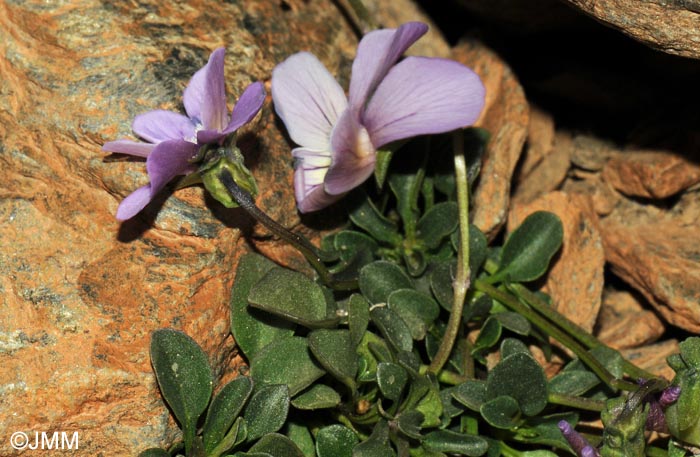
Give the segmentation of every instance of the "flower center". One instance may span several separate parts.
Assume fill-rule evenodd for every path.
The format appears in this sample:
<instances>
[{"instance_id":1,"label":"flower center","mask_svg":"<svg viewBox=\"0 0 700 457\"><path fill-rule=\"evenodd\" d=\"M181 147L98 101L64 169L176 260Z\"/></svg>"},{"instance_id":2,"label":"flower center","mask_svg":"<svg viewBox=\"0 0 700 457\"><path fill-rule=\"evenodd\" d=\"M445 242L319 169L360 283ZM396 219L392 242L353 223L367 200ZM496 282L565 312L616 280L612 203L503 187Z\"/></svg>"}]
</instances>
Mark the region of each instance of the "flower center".
<instances>
[{"instance_id":1,"label":"flower center","mask_svg":"<svg viewBox=\"0 0 700 457\"><path fill-rule=\"evenodd\" d=\"M368 132L366 128L361 125L357 132L355 147L354 149L357 157L362 159L372 155L375 153L375 149L372 143Z\"/></svg>"}]
</instances>

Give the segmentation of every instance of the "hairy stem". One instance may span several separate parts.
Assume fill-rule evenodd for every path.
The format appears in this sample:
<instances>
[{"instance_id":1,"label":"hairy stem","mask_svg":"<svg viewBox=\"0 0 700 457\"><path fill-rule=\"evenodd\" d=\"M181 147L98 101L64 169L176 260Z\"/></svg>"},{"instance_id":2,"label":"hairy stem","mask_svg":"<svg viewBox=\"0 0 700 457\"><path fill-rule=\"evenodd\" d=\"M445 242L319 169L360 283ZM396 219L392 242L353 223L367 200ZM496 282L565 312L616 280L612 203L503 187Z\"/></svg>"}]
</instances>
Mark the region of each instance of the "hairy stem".
<instances>
[{"instance_id":1,"label":"hairy stem","mask_svg":"<svg viewBox=\"0 0 700 457\"><path fill-rule=\"evenodd\" d=\"M429 372L436 374L440 371L449 358L461 325L464 303L470 284L469 249L469 188L466 162L464 156L464 138L461 131L455 131L452 135L459 222L459 235L460 245L458 253L457 270L453 285L453 304L445 332L437 352L429 367Z\"/></svg>"}]
</instances>

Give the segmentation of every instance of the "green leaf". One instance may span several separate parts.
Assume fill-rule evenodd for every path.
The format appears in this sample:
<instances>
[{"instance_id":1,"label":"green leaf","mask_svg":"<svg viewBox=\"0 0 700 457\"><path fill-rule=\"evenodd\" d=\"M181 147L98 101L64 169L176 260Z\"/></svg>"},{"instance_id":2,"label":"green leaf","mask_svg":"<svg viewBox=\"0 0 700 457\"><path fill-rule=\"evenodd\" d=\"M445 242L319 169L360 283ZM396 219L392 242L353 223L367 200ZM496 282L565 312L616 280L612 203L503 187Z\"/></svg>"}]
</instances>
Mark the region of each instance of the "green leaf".
<instances>
[{"instance_id":1,"label":"green leaf","mask_svg":"<svg viewBox=\"0 0 700 457\"><path fill-rule=\"evenodd\" d=\"M484 420L494 427L502 429L512 429L518 426L521 422L521 411L518 405L518 401L513 397L506 395L501 395L487 401L481 406L480 411Z\"/></svg>"},{"instance_id":2,"label":"green leaf","mask_svg":"<svg viewBox=\"0 0 700 457\"><path fill-rule=\"evenodd\" d=\"M486 388L487 398L492 399L503 396L510 396L516 400L521 411L528 416L533 416L541 412L547 404L547 379L541 366L529 354L521 353L516 353L502 359L488 374Z\"/></svg>"},{"instance_id":3,"label":"green leaf","mask_svg":"<svg viewBox=\"0 0 700 457\"><path fill-rule=\"evenodd\" d=\"M376 261L365 266L360 270L359 285L360 289L364 296L373 304L386 303L391 292L398 289L408 289L413 288L412 283L408 276L396 265L387 261Z\"/></svg>"},{"instance_id":4,"label":"green leaf","mask_svg":"<svg viewBox=\"0 0 700 457\"><path fill-rule=\"evenodd\" d=\"M444 261L434 265L433 269L429 272L430 282L430 287L431 291L440 305L442 307L448 311L450 311L452 307L452 303L454 299L453 290L453 279L456 272L456 261Z\"/></svg>"},{"instance_id":5,"label":"green leaf","mask_svg":"<svg viewBox=\"0 0 700 457\"><path fill-rule=\"evenodd\" d=\"M150 352L151 360L161 391L165 400L182 426L186 450L190 450L195 437L197 420L207 407L212 393L213 378L207 357L194 340L182 332L171 329L161 329L153 332L151 338Z\"/></svg>"},{"instance_id":6,"label":"green leaf","mask_svg":"<svg viewBox=\"0 0 700 457\"><path fill-rule=\"evenodd\" d=\"M530 355L528 347L521 341L517 339L513 338L506 338L501 342L500 353L501 357L504 358L516 353L522 353Z\"/></svg>"},{"instance_id":7,"label":"green leaf","mask_svg":"<svg viewBox=\"0 0 700 457\"><path fill-rule=\"evenodd\" d=\"M290 403L289 390L286 385L269 385L260 388L254 393L245 409L244 415L247 425L247 441L252 442L269 433L277 432L284 424L286 420Z\"/></svg>"},{"instance_id":8,"label":"green leaf","mask_svg":"<svg viewBox=\"0 0 700 457\"><path fill-rule=\"evenodd\" d=\"M410 330L399 316L391 310L383 306L376 306L370 312L370 317L372 321L382 334L396 350L411 351L413 342Z\"/></svg>"},{"instance_id":9,"label":"green leaf","mask_svg":"<svg viewBox=\"0 0 700 457\"><path fill-rule=\"evenodd\" d=\"M394 457L396 455L388 443L389 437L389 429L388 424L384 421L379 421L375 426L370 437L366 440L360 443L353 448L352 457Z\"/></svg>"},{"instance_id":10,"label":"green leaf","mask_svg":"<svg viewBox=\"0 0 700 457\"><path fill-rule=\"evenodd\" d=\"M353 453L353 449L359 440L354 432L348 428L338 424L334 424L320 429L316 436L316 452L318 457L352 457Z\"/></svg>"},{"instance_id":11,"label":"green leaf","mask_svg":"<svg viewBox=\"0 0 700 457\"><path fill-rule=\"evenodd\" d=\"M350 220L357 226L369 233L373 238L380 242L384 242L394 245L401 243L401 237L398 232L396 224L383 216L376 208L369 199L365 197L362 201L349 215Z\"/></svg>"},{"instance_id":12,"label":"green leaf","mask_svg":"<svg viewBox=\"0 0 700 457\"><path fill-rule=\"evenodd\" d=\"M300 424L296 422L290 421L286 423L286 434L297 446L302 452L305 457L316 457L315 445L314 440L308 428L305 424Z\"/></svg>"},{"instance_id":13,"label":"green leaf","mask_svg":"<svg viewBox=\"0 0 700 457\"><path fill-rule=\"evenodd\" d=\"M501 336L502 330L502 326L499 320L491 316L486 321L482 327L476 340L471 354L476 354L482 351L482 350L490 348L497 344Z\"/></svg>"},{"instance_id":14,"label":"green leaf","mask_svg":"<svg viewBox=\"0 0 700 457\"><path fill-rule=\"evenodd\" d=\"M330 387L323 384L314 384L311 388L295 397L291 403L295 408L303 410L314 410L319 409L332 408L340 404L341 400L340 394Z\"/></svg>"},{"instance_id":15,"label":"green leaf","mask_svg":"<svg viewBox=\"0 0 700 457\"><path fill-rule=\"evenodd\" d=\"M285 336L292 335L295 326L291 323L248 307L248 297L252 288L270 270L277 267L273 262L258 254L250 253L244 255L239 262L231 297L231 330L237 345L250 361L255 354L269 343Z\"/></svg>"},{"instance_id":16,"label":"green leaf","mask_svg":"<svg viewBox=\"0 0 700 457\"><path fill-rule=\"evenodd\" d=\"M457 386L456 387L452 395L458 402L464 405L473 411L479 411L483 403L487 400L486 385L485 381L477 380L469 380Z\"/></svg>"},{"instance_id":17,"label":"green leaf","mask_svg":"<svg viewBox=\"0 0 700 457\"><path fill-rule=\"evenodd\" d=\"M348 323L351 343L355 348L359 345L369 324L369 310L370 304L361 294L352 294L347 302L348 314Z\"/></svg>"},{"instance_id":18,"label":"green leaf","mask_svg":"<svg viewBox=\"0 0 700 457\"><path fill-rule=\"evenodd\" d=\"M438 430L427 434L424 438L422 442L425 447L434 451L460 455L477 457L483 455L487 452L489 446L487 441L480 437L456 432L448 430Z\"/></svg>"},{"instance_id":19,"label":"green leaf","mask_svg":"<svg viewBox=\"0 0 700 457\"><path fill-rule=\"evenodd\" d=\"M569 370L560 372L549 381L549 392L553 393L576 396L582 395L600 383L600 379L593 373L589 371L579 370Z\"/></svg>"},{"instance_id":20,"label":"green leaf","mask_svg":"<svg viewBox=\"0 0 700 457\"><path fill-rule=\"evenodd\" d=\"M249 452L252 453L257 452L269 454L273 457L303 457L305 456L292 440L285 436L277 433L268 433L260 438L250 449Z\"/></svg>"},{"instance_id":21,"label":"green leaf","mask_svg":"<svg viewBox=\"0 0 700 457\"><path fill-rule=\"evenodd\" d=\"M403 228L407 238L412 240L415 235L415 231L418 215L417 201L422 183L416 174L404 174L394 173L389 176L389 185L397 200L397 210L403 223Z\"/></svg>"},{"instance_id":22,"label":"green leaf","mask_svg":"<svg viewBox=\"0 0 700 457\"><path fill-rule=\"evenodd\" d=\"M378 364L377 369L377 384L383 396L388 399L394 401L399 399L408 380L408 374L404 368L396 364L383 362Z\"/></svg>"},{"instance_id":23,"label":"green leaf","mask_svg":"<svg viewBox=\"0 0 700 457\"><path fill-rule=\"evenodd\" d=\"M450 235L458 227L458 210L456 202L443 202L434 206L421 217L417 224L417 236L428 249L435 249L441 244L442 240Z\"/></svg>"},{"instance_id":24,"label":"green leaf","mask_svg":"<svg viewBox=\"0 0 700 457\"><path fill-rule=\"evenodd\" d=\"M385 181L391 159L393 155L393 150L387 149L378 149L376 152L375 166L374 173L376 183L378 188L381 189Z\"/></svg>"},{"instance_id":25,"label":"green leaf","mask_svg":"<svg viewBox=\"0 0 700 457\"><path fill-rule=\"evenodd\" d=\"M438 304L431 297L413 289L399 289L390 293L387 300L388 308L396 313L404 322L409 329L413 339L420 340L424 338L428 328L432 325L433 321L439 316L440 309Z\"/></svg>"},{"instance_id":26,"label":"green leaf","mask_svg":"<svg viewBox=\"0 0 700 457\"><path fill-rule=\"evenodd\" d=\"M253 388L252 380L248 377L240 376L227 384L213 399L208 409L202 435L206 453L208 456L215 447L220 443L242 410Z\"/></svg>"},{"instance_id":27,"label":"green leaf","mask_svg":"<svg viewBox=\"0 0 700 457\"><path fill-rule=\"evenodd\" d=\"M414 439L421 439L421 425L424 423L425 419L424 415L420 412L415 410L409 410L401 413L396 419L396 425L403 434Z\"/></svg>"},{"instance_id":28,"label":"green leaf","mask_svg":"<svg viewBox=\"0 0 700 457\"><path fill-rule=\"evenodd\" d=\"M243 417L238 417L226 434L211 451L207 452L207 457L218 457L228 451L233 449L237 446L245 441L247 436L247 428L246 423Z\"/></svg>"},{"instance_id":29,"label":"green leaf","mask_svg":"<svg viewBox=\"0 0 700 457\"><path fill-rule=\"evenodd\" d=\"M505 328L520 335L527 336L530 332L531 326L528 320L520 314L514 312L507 311L503 312L500 312L493 315L501 324Z\"/></svg>"},{"instance_id":30,"label":"green leaf","mask_svg":"<svg viewBox=\"0 0 700 457\"><path fill-rule=\"evenodd\" d=\"M308 343L312 353L324 368L332 375L352 389L354 389L354 378L357 373L358 366L357 361L357 356L350 338L350 334L348 330L340 329L336 330L322 329L311 331L308 337Z\"/></svg>"},{"instance_id":31,"label":"green leaf","mask_svg":"<svg viewBox=\"0 0 700 457\"><path fill-rule=\"evenodd\" d=\"M337 233L334 238L334 248L339 252L341 260L348 261L352 259L359 252L365 250L371 253L375 253L379 247L375 240L365 234L355 231L345 230Z\"/></svg>"},{"instance_id":32,"label":"green leaf","mask_svg":"<svg viewBox=\"0 0 700 457\"><path fill-rule=\"evenodd\" d=\"M436 381L432 380L427 377L423 377L414 380L412 387L419 385L418 379L424 379L426 382L427 391L418 402L415 407L415 410L421 412L424 416L423 427L436 427L440 425L443 408L439 392L439 387ZM422 390L420 386L416 391Z\"/></svg>"},{"instance_id":33,"label":"green leaf","mask_svg":"<svg viewBox=\"0 0 700 457\"><path fill-rule=\"evenodd\" d=\"M261 279L251 291L248 299L251 305L257 308L276 315L286 320L300 324L311 328L330 325L338 320L337 318L328 316L326 296L321 286L301 273L282 268L273 268Z\"/></svg>"},{"instance_id":34,"label":"green leaf","mask_svg":"<svg viewBox=\"0 0 700 457\"><path fill-rule=\"evenodd\" d=\"M143 451L138 454L138 457L170 457L170 453L163 449L157 448L151 448Z\"/></svg>"},{"instance_id":35,"label":"green leaf","mask_svg":"<svg viewBox=\"0 0 700 457\"><path fill-rule=\"evenodd\" d=\"M700 337L689 337L679 344L680 352L681 356L683 360L689 368L697 369L700 370Z\"/></svg>"},{"instance_id":36,"label":"green leaf","mask_svg":"<svg viewBox=\"0 0 700 457\"><path fill-rule=\"evenodd\" d=\"M257 385L282 384L288 386L290 395L295 395L309 386L326 372L320 368L310 354L306 338L300 337L286 337L272 343L265 347L251 363L250 368L250 375Z\"/></svg>"},{"instance_id":37,"label":"green leaf","mask_svg":"<svg viewBox=\"0 0 700 457\"><path fill-rule=\"evenodd\" d=\"M540 417L536 417L530 418L515 431L514 440L530 444L556 448L571 452L572 450L559 428L558 424L562 419L572 424L578 423L578 415L574 413L561 413Z\"/></svg>"},{"instance_id":38,"label":"green leaf","mask_svg":"<svg viewBox=\"0 0 700 457\"><path fill-rule=\"evenodd\" d=\"M563 240L563 227L561 221L555 214L543 211L538 211L528 216L518 228L508 237L501 254L501 263L498 271L489 279L494 282L500 281L525 282L535 280L545 273L552 258L560 248Z\"/></svg>"},{"instance_id":39,"label":"green leaf","mask_svg":"<svg viewBox=\"0 0 700 457\"><path fill-rule=\"evenodd\" d=\"M363 382L374 382L376 379L377 366L379 362L389 362L393 360L391 353L383 339L368 330L364 335L356 351L359 357L358 381Z\"/></svg>"}]
</instances>

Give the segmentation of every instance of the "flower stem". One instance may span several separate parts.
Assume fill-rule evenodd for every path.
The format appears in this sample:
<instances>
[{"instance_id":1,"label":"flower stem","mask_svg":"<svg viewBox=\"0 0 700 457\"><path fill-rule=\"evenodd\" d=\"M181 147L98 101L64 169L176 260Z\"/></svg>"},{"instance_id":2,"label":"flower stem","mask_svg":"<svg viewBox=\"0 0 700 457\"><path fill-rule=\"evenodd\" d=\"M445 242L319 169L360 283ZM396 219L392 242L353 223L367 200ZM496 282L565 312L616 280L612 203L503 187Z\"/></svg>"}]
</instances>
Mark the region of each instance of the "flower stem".
<instances>
[{"instance_id":1,"label":"flower stem","mask_svg":"<svg viewBox=\"0 0 700 457\"><path fill-rule=\"evenodd\" d=\"M605 407L605 402L603 401L570 395L560 394L550 392L548 395L548 403L572 407L584 410L601 412Z\"/></svg>"},{"instance_id":2,"label":"flower stem","mask_svg":"<svg viewBox=\"0 0 700 457\"><path fill-rule=\"evenodd\" d=\"M224 169L219 174L219 180L224 185L231 196L246 212L276 235L297 249L310 263L319 275L323 283L336 290L351 290L357 288L357 279L345 280L338 280L329 271L324 264L322 260L322 256L314 245L303 236L287 229L271 218L256 205L251 195L237 184L228 170Z\"/></svg>"},{"instance_id":3,"label":"flower stem","mask_svg":"<svg viewBox=\"0 0 700 457\"><path fill-rule=\"evenodd\" d=\"M438 349L429 367L429 372L437 375L449 358L462 321L462 314L466 295L470 285L469 248L469 188L466 163L464 156L464 139L462 131L455 131L452 135L459 223L459 236L460 244L458 253L457 270L453 285L453 304L445 332Z\"/></svg>"}]
</instances>

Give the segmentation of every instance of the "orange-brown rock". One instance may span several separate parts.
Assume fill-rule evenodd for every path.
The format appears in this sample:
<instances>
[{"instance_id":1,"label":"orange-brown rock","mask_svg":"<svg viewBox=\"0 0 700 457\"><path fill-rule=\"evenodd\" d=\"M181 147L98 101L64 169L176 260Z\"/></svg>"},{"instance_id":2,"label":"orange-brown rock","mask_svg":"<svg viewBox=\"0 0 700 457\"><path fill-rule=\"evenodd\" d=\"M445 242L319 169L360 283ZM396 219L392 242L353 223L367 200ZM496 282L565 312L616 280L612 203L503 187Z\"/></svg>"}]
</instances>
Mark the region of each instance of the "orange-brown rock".
<instances>
[{"instance_id":1,"label":"orange-brown rock","mask_svg":"<svg viewBox=\"0 0 700 457\"><path fill-rule=\"evenodd\" d=\"M662 335L665 329L663 323L654 312L644 308L637 298L632 294L626 291L606 290L603 295L603 301L596 326L596 336L600 341L615 349L635 348L652 343Z\"/></svg>"},{"instance_id":2,"label":"orange-brown rock","mask_svg":"<svg viewBox=\"0 0 700 457\"><path fill-rule=\"evenodd\" d=\"M700 167L684 157L673 153L654 151L634 150L617 153L608 161L603 169L603 179L624 194L631 196L656 199L663 199L674 195L700 182Z\"/></svg>"},{"instance_id":3,"label":"orange-brown rock","mask_svg":"<svg viewBox=\"0 0 700 457\"><path fill-rule=\"evenodd\" d=\"M679 353L679 349L678 340L670 339L637 348L626 349L621 351L622 356L639 367L657 376L670 380L674 378L675 372L670 368L666 362L668 356Z\"/></svg>"},{"instance_id":4,"label":"orange-brown rock","mask_svg":"<svg viewBox=\"0 0 700 457\"><path fill-rule=\"evenodd\" d=\"M455 48L453 56L456 60L471 66L481 78L486 88L486 98L485 107L476 125L489 131L491 136L482 164L480 178L472 199L474 203L473 221L490 239L495 236L506 221L510 199L510 193L512 177L526 138L529 121L529 107L522 88L513 72L494 52L477 42L464 42Z\"/></svg>"},{"instance_id":5,"label":"orange-brown rock","mask_svg":"<svg viewBox=\"0 0 700 457\"><path fill-rule=\"evenodd\" d=\"M610 217L601 224L606 258L610 265L612 272L640 292L667 322L693 332L700 332L700 264L698 260L700 253L698 241L700 233L696 226L681 226L673 220L662 220L655 222L642 219L632 220L631 224L627 225L619 219Z\"/></svg>"},{"instance_id":6,"label":"orange-brown rock","mask_svg":"<svg viewBox=\"0 0 700 457\"><path fill-rule=\"evenodd\" d=\"M513 195L514 202L521 203L528 203L538 197L557 189L565 179L570 168L570 158L572 141L569 135L565 133L557 132L551 151L523 178L519 181Z\"/></svg>"},{"instance_id":7,"label":"orange-brown rock","mask_svg":"<svg viewBox=\"0 0 700 457\"><path fill-rule=\"evenodd\" d=\"M557 215L562 221L564 233L563 243L561 251L554 259L543 288L553 298L553 305L556 310L589 332L593 329L601 304L603 286L604 252L597 217L593 209L590 199L578 194L568 194L558 191L548 194L528 204L515 204L508 219L508 230L513 230L531 213L542 210L549 211Z\"/></svg>"},{"instance_id":8,"label":"orange-brown rock","mask_svg":"<svg viewBox=\"0 0 700 457\"><path fill-rule=\"evenodd\" d=\"M245 247L240 228L250 234L251 221L239 210L226 210L206 197L201 187L178 190L171 188L134 219L120 225L113 216L120 199L147 181L143 160L107 161L101 147L104 142L131 135L131 122L136 114L155 109L182 110L182 91L192 74L206 62L212 49L225 45L229 107L249 82L268 79L275 64L294 52L307 49L317 54L332 72L347 81L358 38L332 2L297 2L292 10L287 3L258 0L227 2L207 0L179 3L151 0L96 2L27 0L22 2L0 2L0 217L0 393L0 456L17 455L8 442L12 431L78 431L80 455L134 455L146 447L171 443L175 429L155 385L148 354L150 332L166 326L184 330L204 347L217 374L238 363L229 330L228 303L236 262ZM299 223L292 194L291 147L268 103L239 143L262 190L257 203L288 227Z\"/></svg>"},{"instance_id":9,"label":"orange-brown rock","mask_svg":"<svg viewBox=\"0 0 700 457\"><path fill-rule=\"evenodd\" d=\"M542 110L536 106L531 106L527 135L527 143L526 148L520 163L518 172L519 178L526 177L548 154L552 152L554 146L555 128L554 120L551 114Z\"/></svg>"},{"instance_id":10,"label":"orange-brown rock","mask_svg":"<svg viewBox=\"0 0 700 457\"><path fill-rule=\"evenodd\" d=\"M595 212L600 216L604 216L610 214L615 208L617 203L621 197L607 182L603 181L599 173L588 172L581 170L572 170L568 178L561 187L562 191L567 193L580 194L591 198Z\"/></svg>"},{"instance_id":11,"label":"orange-brown rock","mask_svg":"<svg viewBox=\"0 0 700 457\"><path fill-rule=\"evenodd\" d=\"M700 59L700 30L697 26L700 12L700 4L694 0L652 0L648 1L628 0L569 0L565 2L578 8L587 14L635 39L667 53Z\"/></svg>"}]
</instances>

